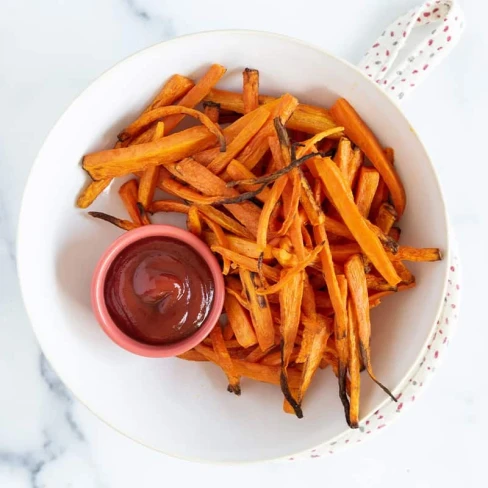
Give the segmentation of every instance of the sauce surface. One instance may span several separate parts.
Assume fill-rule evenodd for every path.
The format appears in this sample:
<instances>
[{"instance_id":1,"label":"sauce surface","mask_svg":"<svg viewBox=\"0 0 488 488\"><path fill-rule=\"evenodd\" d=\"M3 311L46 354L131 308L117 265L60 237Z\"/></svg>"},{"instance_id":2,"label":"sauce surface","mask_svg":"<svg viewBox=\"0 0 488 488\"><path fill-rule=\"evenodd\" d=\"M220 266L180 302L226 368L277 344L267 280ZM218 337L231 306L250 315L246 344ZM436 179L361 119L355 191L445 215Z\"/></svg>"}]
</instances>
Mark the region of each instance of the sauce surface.
<instances>
[{"instance_id":1,"label":"sauce surface","mask_svg":"<svg viewBox=\"0 0 488 488\"><path fill-rule=\"evenodd\" d=\"M165 237L150 237L129 245L117 256L108 271L104 291L105 301L110 315L120 329L135 340L149 344L170 344L186 338L195 332L204 322L211 310L214 298L214 282L210 269L201 256L188 245L176 239Z\"/></svg>"}]
</instances>

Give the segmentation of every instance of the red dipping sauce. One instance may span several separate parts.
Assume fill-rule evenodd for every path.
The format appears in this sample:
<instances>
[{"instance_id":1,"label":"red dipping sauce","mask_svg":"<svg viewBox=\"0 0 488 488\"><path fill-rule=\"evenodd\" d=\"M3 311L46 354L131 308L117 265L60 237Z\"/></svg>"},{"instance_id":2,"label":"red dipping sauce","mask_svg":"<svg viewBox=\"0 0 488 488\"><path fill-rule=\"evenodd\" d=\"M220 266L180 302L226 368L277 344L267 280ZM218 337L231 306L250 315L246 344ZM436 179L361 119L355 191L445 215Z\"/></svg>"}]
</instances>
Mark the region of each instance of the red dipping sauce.
<instances>
[{"instance_id":1,"label":"red dipping sauce","mask_svg":"<svg viewBox=\"0 0 488 488\"><path fill-rule=\"evenodd\" d=\"M104 296L108 312L117 326L127 335L140 342L153 345L175 343L193 334L205 321L210 312L214 299L215 286L210 268L201 256L188 244L172 238L155 236L146 238L129 245L115 258L108 271L105 283Z\"/></svg>"}]
</instances>

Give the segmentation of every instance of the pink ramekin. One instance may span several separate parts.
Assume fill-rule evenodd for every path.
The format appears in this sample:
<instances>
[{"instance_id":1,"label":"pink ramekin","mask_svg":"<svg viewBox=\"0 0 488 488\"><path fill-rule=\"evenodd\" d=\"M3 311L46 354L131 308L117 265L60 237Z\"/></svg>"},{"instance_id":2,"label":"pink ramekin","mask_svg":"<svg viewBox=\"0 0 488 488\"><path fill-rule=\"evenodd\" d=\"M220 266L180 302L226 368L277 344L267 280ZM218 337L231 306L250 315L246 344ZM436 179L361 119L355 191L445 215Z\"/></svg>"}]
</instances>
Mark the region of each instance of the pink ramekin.
<instances>
[{"instance_id":1,"label":"pink ramekin","mask_svg":"<svg viewBox=\"0 0 488 488\"><path fill-rule=\"evenodd\" d=\"M97 264L93 275L91 287L91 297L92 307L97 320L109 338L121 347L135 354L148 357L172 357L183 353L193 348L204 340L216 324L222 311L225 293L225 286L223 276L218 261L204 242L186 230L168 225L148 225L127 232L112 243L104 253ZM164 345L150 345L135 340L126 334L118 327L109 314L104 297L104 290L107 273L113 261L125 248L133 243L142 239L157 236L161 236L173 238L185 243L193 248L205 261L209 267L214 281L214 298L212 307L207 318L200 328L190 336L175 343Z\"/></svg>"}]
</instances>

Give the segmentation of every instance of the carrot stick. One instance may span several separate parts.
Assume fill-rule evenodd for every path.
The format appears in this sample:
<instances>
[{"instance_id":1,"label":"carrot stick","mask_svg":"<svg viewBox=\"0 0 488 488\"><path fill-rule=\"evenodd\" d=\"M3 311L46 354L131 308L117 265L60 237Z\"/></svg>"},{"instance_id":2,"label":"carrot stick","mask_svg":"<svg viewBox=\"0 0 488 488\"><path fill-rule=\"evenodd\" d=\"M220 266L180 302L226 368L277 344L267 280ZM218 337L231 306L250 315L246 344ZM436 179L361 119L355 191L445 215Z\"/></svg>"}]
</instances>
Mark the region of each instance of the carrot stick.
<instances>
[{"instance_id":1,"label":"carrot stick","mask_svg":"<svg viewBox=\"0 0 488 488\"><path fill-rule=\"evenodd\" d=\"M271 112L268 120L254 137L238 156L237 159L245 166L251 170L253 169L269 149L268 142L268 138L274 134L274 119L279 117L283 124L286 122L295 109L298 103L297 99L286 93L279 99Z\"/></svg>"},{"instance_id":2,"label":"carrot stick","mask_svg":"<svg viewBox=\"0 0 488 488\"><path fill-rule=\"evenodd\" d=\"M174 200L156 200L151 203L148 210L150 214L161 212L170 212L183 213L188 214L190 206L184 203Z\"/></svg>"},{"instance_id":3,"label":"carrot stick","mask_svg":"<svg viewBox=\"0 0 488 488\"><path fill-rule=\"evenodd\" d=\"M404 213L406 202L406 194L402 183L394 168L387 159L383 150L378 141L372 132L366 125L352 106L344 99L340 98L335 103L331 109L331 113L334 119L339 124L343 126L346 134L365 154L381 175L391 193L392 199L399 217Z\"/></svg>"},{"instance_id":4,"label":"carrot stick","mask_svg":"<svg viewBox=\"0 0 488 488\"><path fill-rule=\"evenodd\" d=\"M304 132L308 134L315 134L336 126L330 115L328 110L319 107L303 104L299 104L296 111L290 118L286 124L287 128ZM238 113L244 113L244 103L240 94L222 90L212 89L205 99L220 103L223 109L231 110ZM276 100L274 97L259 95L259 104L266 104Z\"/></svg>"},{"instance_id":5,"label":"carrot stick","mask_svg":"<svg viewBox=\"0 0 488 488\"><path fill-rule=\"evenodd\" d=\"M112 180L110 178L97 181L91 181L87 187L82 191L78 198L76 203L79 208L85 208L89 207L105 188L109 185Z\"/></svg>"},{"instance_id":6,"label":"carrot stick","mask_svg":"<svg viewBox=\"0 0 488 488\"><path fill-rule=\"evenodd\" d=\"M123 130L118 136L119 140L122 141L126 140L139 134L144 128L153 123L173 114L180 114L189 115L197 119L213 134L218 138L221 147L221 151L225 151L225 138L218 125L214 123L205 115L203 113L193 109L180 106L167 106L158 108L144 114L137 120ZM164 129L168 132L167 122L165 122ZM156 140L160 138L154 139L152 140Z\"/></svg>"},{"instance_id":7,"label":"carrot stick","mask_svg":"<svg viewBox=\"0 0 488 488\"><path fill-rule=\"evenodd\" d=\"M138 194L138 201L142 204L143 208L147 210L153 200L154 194L159 178L159 166L152 166L144 171L139 181ZM155 129L153 140L158 140L164 136L164 122L158 122Z\"/></svg>"},{"instance_id":8,"label":"carrot stick","mask_svg":"<svg viewBox=\"0 0 488 488\"><path fill-rule=\"evenodd\" d=\"M218 359L219 366L222 368L227 377L229 382L228 391L239 396L241 393L240 382L240 378L235 368L224 340L220 323L217 323L210 333L210 338L212 342L213 349Z\"/></svg>"},{"instance_id":9,"label":"carrot stick","mask_svg":"<svg viewBox=\"0 0 488 488\"><path fill-rule=\"evenodd\" d=\"M376 383L395 401L397 401L388 388L378 381L373 372L371 361L370 342L371 332L371 328L369 308L369 302L366 278L364 271L364 267L360 255L355 255L349 259L344 268L357 319L358 325L358 331L359 347L362 361L370 377Z\"/></svg>"},{"instance_id":10,"label":"carrot stick","mask_svg":"<svg viewBox=\"0 0 488 488\"><path fill-rule=\"evenodd\" d=\"M269 114L265 109L259 109L254 112L254 117L250 120L248 124L231 143L227 146L226 151L218 155L207 167L207 169L216 174L220 173L224 170L231 160L235 158L238 153L246 147L250 140L261 128L268 118Z\"/></svg>"},{"instance_id":11,"label":"carrot stick","mask_svg":"<svg viewBox=\"0 0 488 488\"><path fill-rule=\"evenodd\" d=\"M228 188L222 179L191 158L187 158L176 164L167 165L167 168L173 175L189 184L201 192L205 195L214 196L234 197L240 194L234 189ZM237 204L228 204L223 206L238 220L246 227L253 236L256 236L260 210L257 206L249 201L247 201Z\"/></svg>"},{"instance_id":12,"label":"carrot stick","mask_svg":"<svg viewBox=\"0 0 488 488\"><path fill-rule=\"evenodd\" d=\"M340 139L334 158L334 161L337 165L346 179L348 178L348 168L353 154L350 140L344 137Z\"/></svg>"},{"instance_id":13,"label":"carrot stick","mask_svg":"<svg viewBox=\"0 0 488 488\"><path fill-rule=\"evenodd\" d=\"M217 123L219 122L220 114L220 104L213 102L208 101L203 103L204 114L209 118L212 122Z\"/></svg>"},{"instance_id":14,"label":"carrot stick","mask_svg":"<svg viewBox=\"0 0 488 488\"><path fill-rule=\"evenodd\" d=\"M348 315L348 334L349 362L348 366L350 381L350 403L349 424L351 428L358 428L359 418L360 381L361 359L359 355L359 343L357 321L353 304L351 298L349 298L347 307Z\"/></svg>"},{"instance_id":15,"label":"carrot stick","mask_svg":"<svg viewBox=\"0 0 488 488\"><path fill-rule=\"evenodd\" d=\"M290 281L288 286L281 289L279 298L280 302L281 320L280 332L281 334L281 388L286 399L295 412L298 418L302 418L303 414L300 406L290 390L287 371L297 332L300 321L300 312L303 293L303 271L295 274Z\"/></svg>"},{"instance_id":16,"label":"carrot stick","mask_svg":"<svg viewBox=\"0 0 488 488\"><path fill-rule=\"evenodd\" d=\"M379 183L378 188L372 203L371 208L370 214L374 220L377 215L378 211L381 204L388 201L389 192L388 188L385 183L382 177ZM391 165L395 164L394 163L394 152L392 148L385 148L384 150L386 158Z\"/></svg>"},{"instance_id":17,"label":"carrot stick","mask_svg":"<svg viewBox=\"0 0 488 488\"><path fill-rule=\"evenodd\" d=\"M232 218L220 211L211 206L203 205L197 205L198 210L203 214L213 220L225 229L234 234L241 237L249 238L253 238L252 234L242 225Z\"/></svg>"},{"instance_id":18,"label":"carrot stick","mask_svg":"<svg viewBox=\"0 0 488 488\"><path fill-rule=\"evenodd\" d=\"M360 213L363 217L368 218L372 202L378 186L380 177L378 172L375 168L362 167L359 171L359 176L355 196L355 201Z\"/></svg>"},{"instance_id":19,"label":"carrot stick","mask_svg":"<svg viewBox=\"0 0 488 488\"><path fill-rule=\"evenodd\" d=\"M215 246L211 246L211 250L215 253L217 253L224 257L229 259L239 267L252 271L254 273L258 273L258 260L243 255L233 251L225 247L217 245L213 245ZM276 282L280 280L280 274L279 270L273 267L263 264L262 266L262 270L266 278Z\"/></svg>"},{"instance_id":20,"label":"carrot stick","mask_svg":"<svg viewBox=\"0 0 488 488\"><path fill-rule=\"evenodd\" d=\"M243 109L244 113L248 113L256 109L259 105L259 71L255 69L246 68L243 72L243 93L242 97L243 101Z\"/></svg>"},{"instance_id":21,"label":"carrot stick","mask_svg":"<svg viewBox=\"0 0 488 488\"><path fill-rule=\"evenodd\" d=\"M226 293L224 304L224 308L228 318L229 323L235 335L236 339L242 347L247 348L257 344L257 338L248 312L241 304L235 296L228 293ZM226 286L230 289L237 293L242 289L241 284L237 278L230 276L226 277Z\"/></svg>"},{"instance_id":22,"label":"carrot stick","mask_svg":"<svg viewBox=\"0 0 488 488\"><path fill-rule=\"evenodd\" d=\"M374 233L369 227L354 203L350 189L337 167L330 158L323 158L321 164L317 164L315 157L312 163L324 187L329 194L336 208L355 239L381 275L393 286L399 283L400 279L394 269L379 240Z\"/></svg>"},{"instance_id":23,"label":"carrot stick","mask_svg":"<svg viewBox=\"0 0 488 488\"><path fill-rule=\"evenodd\" d=\"M199 104L207 95L212 88L213 88L226 72L226 68L217 64L213 64L205 74L185 96L180 101L178 105L183 107L192 108ZM165 121L167 133L170 133L179 123L185 117L182 115L175 115L168 117Z\"/></svg>"},{"instance_id":24,"label":"carrot stick","mask_svg":"<svg viewBox=\"0 0 488 488\"><path fill-rule=\"evenodd\" d=\"M272 212L280 198L286 185L288 182L287 176L282 176L274 183L259 217L257 233L257 243L258 249L263 250L266 248L269 223Z\"/></svg>"},{"instance_id":25,"label":"carrot stick","mask_svg":"<svg viewBox=\"0 0 488 488\"><path fill-rule=\"evenodd\" d=\"M151 223L145 213L141 215L140 209L137 204L138 186L136 179L131 179L122 185L119 190L119 194L126 209L131 219L135 224L140 225L147 225Z\"/></svg>"},{"instance_id":26,"label":"carrot stick","mask_svg":"<svg viewBox=\"0 0 488 488\"><path fill-rule=\"evenodd\" d=\"M233 180L250 179L255 177L254 173L253 173L240 162L234 159L228 165L226 169L227 175ZM265 202L268 198L270 192L270 188L264 188L256 197L259 201ZM259 189L261 185L240 185L240 188L245 191L254 191Z\"/></svg>"},{"instance_id":27,"label":"carrot stick","mask_svg":"<svg viewBox=\"0 0 488 488\"><path fill-rule=\"evenodd\" d=\"M268 301L266 297L261 296L256 293L257 279L257 274L246 269L240 268L239 273L244 291L248 299L251 317L259 345L261 350L265 351L273 347L275 343L273 321Z\"/></svg>"},{"instance_id":28,"label":"carrot stick","mask_svg":"<svg viewBox=\"0 0 488 488\"><path fill-rule=\"evenodd\" d=\"M202 214L202 218L215 235L219 245L220 246L228 249L229 245L227 237L223 231L221 226L215 222L211 219L203 215ZM229 274L230 268L230 261L227 257L223 256L223 263L222 274L225 275Z\"/></svg>"},{"instance_id":29,"label":"carrot stick","mask_svg":"<svg viewBox=\"0 0 488 488\"><path fill-rule=\"evenodd\" d=\"M146 108L143 113L145 113L160 107L170 105L187 94L195 85L192 80L184 76L176 74L169 78L169 80L165 83L160 91L153 100Z\"/></svg>"}]
</instances>

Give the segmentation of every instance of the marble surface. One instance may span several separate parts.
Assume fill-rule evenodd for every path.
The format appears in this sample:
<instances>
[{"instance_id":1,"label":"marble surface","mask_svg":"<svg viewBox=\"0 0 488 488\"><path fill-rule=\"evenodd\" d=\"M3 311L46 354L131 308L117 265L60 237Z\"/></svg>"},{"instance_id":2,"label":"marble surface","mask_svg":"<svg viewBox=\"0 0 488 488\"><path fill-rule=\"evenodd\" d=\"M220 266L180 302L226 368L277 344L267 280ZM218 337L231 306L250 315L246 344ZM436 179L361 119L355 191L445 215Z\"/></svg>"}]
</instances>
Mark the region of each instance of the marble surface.
<instances>
[{"instance_id":1,"label":"marble surface","mask_svg":"<svg viewBox=\"0 0 488 488\"><path fill-rule=\"evenodd\" d=\"M75 96L105 70L129 54L157 42L191 32L223 28L241 28L267 30L298 37L321 46L355 63L359 60L366 47L389 22L415 4L415 0L350 0L343 2L304 0L225 2L214 0L84 0L2 0L0 7L0 445L0 487L17 488L65 487L96 488L156 487L170 481L178 486L303 486L307 483L336 484L345 487L398 487L482 486L486 479L482 451L488 429L482 413L488 409L488 396L482 361L488 337L488 322L485 310L487 265L483 256L486 251L487 228L485 147L488 94L486 89L488 34L484 24L488 14L488 5L478 0L463 1L468 26L459 47L403 105L405 112L423 138L440 174L455 232L458 236L464 271L464 288L461 321L446 360L418 403L396 423L366 443L327 459L306 461L295 464L273 464L220 468L177 461L139 446L106 426L76 401L57 378L40 351L25 314L16 278L15 236L21 196L28 172L47 132Z\"/></svg>"}]
</instances>

